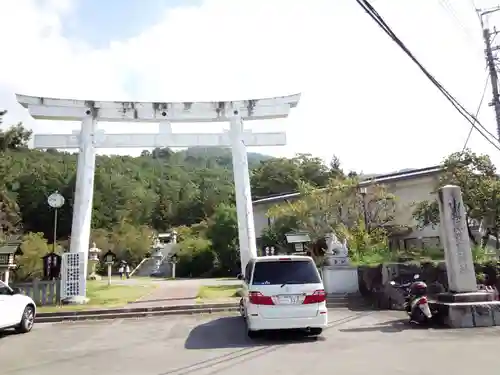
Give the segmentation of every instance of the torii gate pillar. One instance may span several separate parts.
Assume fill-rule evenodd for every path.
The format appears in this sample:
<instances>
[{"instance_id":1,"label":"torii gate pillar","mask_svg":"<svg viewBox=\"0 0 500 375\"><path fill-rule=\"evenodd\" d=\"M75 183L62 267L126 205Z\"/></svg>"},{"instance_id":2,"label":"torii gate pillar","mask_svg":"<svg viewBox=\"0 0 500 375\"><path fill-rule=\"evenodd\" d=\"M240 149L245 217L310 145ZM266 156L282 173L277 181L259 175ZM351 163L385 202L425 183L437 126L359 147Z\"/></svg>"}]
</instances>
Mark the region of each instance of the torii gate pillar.
<instances>
[{"instance_id":1,"label":"torii gate pillar","mask_svg":"<svg viewBox=\"0 0 500 375\"><path fill-rule=\"evenodd\" d=\"M94 114L91 111L82 121L81 131L79 136L80 144L77 163L77 173L75 187L70 248L70 252L76 253L81 252L85 253L85 261L88 258L88 253L91 231L91 223L93 203L94 184L96 160L95 138L97 125L97 121ZM84 261L83 275L88 276L88 262Z\"/></svg>"},{"instance_id":2,"label":"torii gate pillar","mask_svg":"<svg viewBox=\"0 0 500 375\"><path fill-rule=\"evenodd\" d=\"M286 144L286 133L255 133L244 130L243 120L261 120L287 117L291 109L298 105L300 94L282 97L224 102L186 102L178 103L134 102L110 102L47 98L17 95L18 102L28 109L34 119L73 121L81 121L82 125L79 135L60 134L34 134L35 148L79 149L76 187L72 227L70 253L80 253L84 259L83 280L87 274L86 268L90 236L94 181L96 148L139 148L171 147L175 148L203 146L230 147L232 152L238 222L241 266L243 275L249 260L257 255L252 203L246 146L273 146ZM97 128L98 121L109 122L148 122L160 123L160 132L156 134L106 134ZM230 123L230 132L208 134L172 133L169 123L226 122ZM85 281L79 281L78 296L85 300Z\"/></svg>"},{"instance_id":3,"label":"torii gate pillar","mask_svg":"<svg viewBox=\"0 0 500 375\"><path fill-rule=\"evenodd\" d=\"M242 119L238 111L236 109L230 119L230 133L235 192L238 226L239 241L241 268L241 273L244 274L247 263L252 258L257 257L257 252L253 211L250 180L248 164L248 158L243 136L244 127Z\"/></svg>"}]
</instances>

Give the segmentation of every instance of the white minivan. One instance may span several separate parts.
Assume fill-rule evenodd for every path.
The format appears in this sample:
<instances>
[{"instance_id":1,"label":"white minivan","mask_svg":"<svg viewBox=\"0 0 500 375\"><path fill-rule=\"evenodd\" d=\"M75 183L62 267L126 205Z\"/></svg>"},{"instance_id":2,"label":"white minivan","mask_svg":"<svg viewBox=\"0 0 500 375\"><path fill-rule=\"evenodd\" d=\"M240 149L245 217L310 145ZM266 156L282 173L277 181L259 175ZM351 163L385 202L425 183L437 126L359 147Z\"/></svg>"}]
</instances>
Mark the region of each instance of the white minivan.
<instances>
[{"instance_id":1,"label":"white minivan","mask_svg":"<svg viewBox=\"0 0 500 375\"><path fill-rule=\"evenodd\" d=\"M252 338L257 337L260 332L266 330L303 329L312 335L320 335L328 323L328 311L326 305L326 295L323 283L312 257L295 255L288 256L279 255L253 258L248 263L243 278L243 296L240 302L240 313L245 318L248 336Z\"/></svg>"}]
</instances>

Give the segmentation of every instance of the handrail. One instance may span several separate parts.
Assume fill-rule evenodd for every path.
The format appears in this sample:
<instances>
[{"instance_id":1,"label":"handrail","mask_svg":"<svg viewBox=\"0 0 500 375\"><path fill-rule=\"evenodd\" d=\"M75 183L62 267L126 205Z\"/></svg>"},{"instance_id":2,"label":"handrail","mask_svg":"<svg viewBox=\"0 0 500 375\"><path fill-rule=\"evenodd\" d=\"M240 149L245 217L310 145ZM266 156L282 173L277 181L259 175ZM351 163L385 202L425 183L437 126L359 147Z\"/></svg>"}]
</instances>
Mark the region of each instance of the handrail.
<instances>
[{"instance_id":1,"label":"handrail","mask_svg":"<svg viewBox=\"0 0 500 375\"><path fill-rule=\"evenodd\" d=\"M132 277L135 272L140 268L145 261L153 259L150 256L149 258L145 258L134 268L130 274L130 277ZM166 257L167 256L163 255L162 256L160 263L160 267L162 265Z\"/></svg>"},{"instance_id":2,"label":"handrail","mask_svg":"<svg viewBox=\"0 0 500 375\"><path fill-rule=\"evenodd\" d=\"M150 259L152 258L144 258L132 271L130 274L130 277L137 271L146 260Z\"/></svg>"}]
</instances>

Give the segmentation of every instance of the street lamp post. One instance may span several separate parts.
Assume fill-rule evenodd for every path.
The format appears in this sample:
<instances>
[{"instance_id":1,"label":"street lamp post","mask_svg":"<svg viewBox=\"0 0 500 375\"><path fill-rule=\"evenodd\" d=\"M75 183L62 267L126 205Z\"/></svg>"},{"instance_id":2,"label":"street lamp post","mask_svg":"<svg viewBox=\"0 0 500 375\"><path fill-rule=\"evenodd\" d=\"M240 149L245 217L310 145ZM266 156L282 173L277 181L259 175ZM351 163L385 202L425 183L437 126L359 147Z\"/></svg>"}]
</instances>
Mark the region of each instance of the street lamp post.
<instances>
[{"instance_id":1,"label":"street lamp post","mask_svg":"<svg viewBox=\"0 0 500 375\"><path fill-rule=\"evenodd\" d=\"M47 200L49 206L53 208L54 208L54 212L53 243L53 253L57 252L56 251L57 226L58 222L58 209L59 209L64 205L65 201L64 197L57 191L56 191L50 195Z\"/></svg>"}]
</instances>

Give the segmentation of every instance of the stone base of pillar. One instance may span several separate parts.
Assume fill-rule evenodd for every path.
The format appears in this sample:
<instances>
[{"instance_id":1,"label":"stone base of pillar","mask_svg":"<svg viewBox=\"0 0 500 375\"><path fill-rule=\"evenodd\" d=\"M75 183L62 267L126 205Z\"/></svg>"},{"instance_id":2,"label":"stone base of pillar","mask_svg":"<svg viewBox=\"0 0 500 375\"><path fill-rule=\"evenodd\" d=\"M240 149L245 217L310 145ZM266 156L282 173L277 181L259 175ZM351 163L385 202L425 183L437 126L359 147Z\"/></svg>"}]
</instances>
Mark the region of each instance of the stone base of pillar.
<instances>
[{"instance_id":1,"label":"stone base of pillar","mask_svg":"<svg viewBox=\"0 0 500 375\"><path fill-rule=\"evenodd\" d=\"M495 301L493 293L477 292L469 293L443 293L438 296L437 301L430 303L432 309L438 312L440 319L444 326L451 328L464 328L487 327L500 325L500 301Z\"/></svg>"},{"instance_id":2,"label":"stone base of pillar","mask_svg":"<svg viewBox=\"0 0 500 375\"><path fill-rule=\"evenodd\" d=\"M347 265L343 266L324 266L322 269L322 276L326 294L354 294L359 292L358 268Z\"/></svg>"},{"instance_id":3,"label":"stone base of pillar","mask_svg":"<svg viewBox=\"0 0 500 375\"><path fill-rule=\"evenodd\" d=\"M81 305L86 304L89 302L89 298L88 298L84 296L74 296L63 300L62 303L68 305Z\"/></svg>"},{"instance_id":4,"label":"stone base of pillar","mask_svg":"<svg viewBox=\"0 0 500 375\"><path fill-rule=\"evenodd\" d=\"M449 292L441 293L437 295L437 301L445 303L465 303L486 302L495 300L495 295L492 293L477 291L479 292L455 293Z\"/></svg>"}]
</instances>

